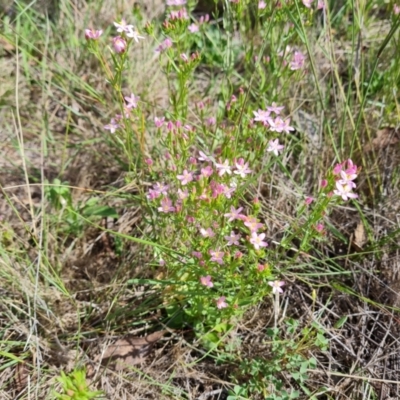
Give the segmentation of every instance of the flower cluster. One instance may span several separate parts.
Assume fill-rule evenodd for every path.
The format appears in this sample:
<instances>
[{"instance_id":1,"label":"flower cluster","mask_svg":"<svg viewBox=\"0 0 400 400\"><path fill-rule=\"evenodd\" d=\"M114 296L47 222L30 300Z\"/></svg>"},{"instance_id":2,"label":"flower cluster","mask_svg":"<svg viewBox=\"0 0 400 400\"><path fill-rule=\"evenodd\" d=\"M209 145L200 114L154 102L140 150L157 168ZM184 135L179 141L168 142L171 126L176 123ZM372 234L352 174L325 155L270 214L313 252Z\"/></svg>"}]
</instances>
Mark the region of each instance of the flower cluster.
<instances>
[{"instance_id":1,"label":"flower cluster","mask_svg":"<svg viewBox=\"0 0 400 400\"><path fill-rule=\"evenodd\" d=\"M355 166L350 158L346 161L338 164L334 167L333 172L337 179L335 183L336 187L334 194L342 197L343 200L353 199L359 196L351 191L357 186L354 181L357 177L358 170L356 164Z\"/></svg>"}]
</instances>

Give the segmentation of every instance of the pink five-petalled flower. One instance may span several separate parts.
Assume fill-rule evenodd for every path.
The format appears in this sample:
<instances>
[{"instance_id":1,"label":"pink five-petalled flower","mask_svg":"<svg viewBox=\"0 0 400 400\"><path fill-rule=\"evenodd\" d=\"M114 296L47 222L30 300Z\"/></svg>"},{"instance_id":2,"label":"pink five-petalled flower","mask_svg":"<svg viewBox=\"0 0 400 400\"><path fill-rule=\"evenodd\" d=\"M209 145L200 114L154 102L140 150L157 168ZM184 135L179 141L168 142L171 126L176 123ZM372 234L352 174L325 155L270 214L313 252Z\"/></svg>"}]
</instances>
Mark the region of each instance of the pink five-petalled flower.
<instances>
[{"instance_id":1,"label":"pink five-petalled flower","mask_svg":"<svg viewBox=\"0 0 400 400\"><path fill-rule=\"evenodd\" d=\"M98 40L101 35L102 35L103 31L103 30L85 29L85 38L88 40Z\"/></svg>"},{"instance_id":2,"label":"pink five-petalled flower","mask_svg":"<svg viewBox=\"0 0 400 400\"><path fill-rule=\"evenodd\" d=\"M210 262L211 261L212 261L216 262L221 265L225 264L223 260L224 252L220 251L219 250L215 251L210 250L209 252L211 256Z\"/></svg>"},{"instance_id":3,"label":"pink five-petalled flower","mask_svg":"<svg viewBox=\"0 0 400 400\"><path fill-rule=\"evenodd\" d=\"M280 113L284 108L284 106L277 106L277 105L274 101L271 106L267 106L267 111L269 112L273 112L277 115L281 114Z\"/></svg>"},{"instance_id":4,"label":"pink five-petalled flower","mask_svg":"<svg viewBox=\"0 0 400 400\"><path fill-rule=\"evenodd\" d=\"M241 236L239 235L241 234L235 234L235 233L233 230L230 235L224 237L227 242L228 242L227 244L228 246L235 245L239 245L239 241Z\"/></svg>"},{"instance_id":5,"label":"pink five-petalled flower","mask_svg":"<svg viewBox=\"0 0 400 400\"><path fill-rule=\"evenodd\" d=\"M272 288L272 292L273 294L278 293L283 293L282 285L283 287L285 284L285 282L283 281L279 281L275 280L277 281L269 282L268 283Z\"/></svg>"},{"instance_id":6,"label":"pink five-petalled flower","mask_svg":"<svg viewBox=\"0 0 400 400\"><path fill-rule=\"evenodd\" d=\"M203 229L205 228L200 228L200 234L204 237L208 237L210 238L215 236L215 234L211 228Z\"/></svg>"},{"instance_id":7,"label":"pink five-petalled flower","mask_svg":"<svg viewBox=\"0 0 400 400\"><path fill-rule=\"evenodd\" d=\"M243 158L238 158L240 159L236 162L235 163L236 169L234 172L234 174L236 174L240 176L241 178L245 178L246 176L246 174L250 174L252 172L251 168L250 170L247 162L246 164Z\"/></svg>"},{"instance_id":8,"label":"pink five-petalled flower","mask_svg":"<svg viewBox=\"0 0 400 400\"><path fill-rule=\"evenodd\" d=\"M295 131L293 127L289 125L290 123L290 118L285 120L279 117L276 117L275 120L270 119L269 123L271 131L275 131L279 133L283 132L288 133L291 131Z\"/></svg>"},{"instance_id":9,"label":"pink five-petalled flower","mask_svg":"<svg viewBox=\"0 0 400 400\"><path fill-rule=\"evenodd\" d=\"M250 240L250 243L253 244L254 248L259 251L260 247L267 247L268 245L268 243L262 240L266 237L265 233L256 234L258 233L256 232L252 232Z\"/></svg>"},{"instance_id":10,"label":"pink five-petalled flower","mask_svg":"<svg viewBox=\"0 0 400 400\"><path fill-rule=\"evenodd\" d=\"M234 220L243 220L245 217L246 219L245 215L239 213L243 210L243 207L240 207L236 209L234 208L236 207L232 206L230 208L231 212L229 213L224 214L224 216L228 218L228 222L230 222Z\"/></svg>"},{"instance_id":11,"label":"pink five-petalled flower","mask_svg":"<svg viewBox=\"0 0 400 400\"><path fill-rule=\"evenodd\" d=\"M232 172L231 168L229 165L229 160L228 162L227 158L223 164L219 163L217 163L215 164L218 171L218 175L221 176L222 176L226 173L230 175Z\"/></svg>"},{"instance_id":12,"label":"pink five-petalled flower","mask_svg":"<svg viewBox=\"0 0 400 400\"><path fill-rule=\"evenodd\" d=\"M302 0L302 2L304 5L305 6L308 8L311 8L312 4L314 0Z\"/></svg>"},{"instance_id":13,"label":"pink five-petalled flower","mask_svg":"<svg viewBox=\"0 0 400 400\"><path fill-rule=\"evenodd\" d=\"M176 210L174 206L173 207L172 202L168 197L164 197L161 201L161 205L158 209L159 213L160 212L166 213L173 212Z\"/></svg>"},{"instance_id":14,"label":"pink five-petalled flower","mask_svg":"<svg viewBox=\"0 0 400 400\"><path fill-rule=\"evenodd\" d=\"M193 181L193 174L185 169L182 174L183 175L177 175L177 179L180 180L182 185L185 185L192 181Z\"/></svg>"},{"instance_id":15,"label":"pink five-petalled flower","mask_svg":"<svg viewBox=\"0 0 400 400\"><path fill-rule=\"evenodd\" d=\"M200 277L200 281L202 285L212 288L214 286L212 281L210 280L212 279L210 275L206 275L208 276L204 276Z\"/></svg>"},{"instance_id":16,"label":"pink five-petalled flower","mask_svg":"<svg viewBox=\"0 0 400 400\"><path fill-rule=\"evenodd\" d=\"M338 181L336 183L336 190L334 190L334 194L341 196L344 201L346 201L349 199L353 199L358 197L359 196L351 191L353 187L347 183L343 184Z\"/></svg>"},{"instance_id":17,"label":"pink five-petalled flower","mask_svg":"<svg viewBox=\"0 0 400 400\"><path fill-rule=\"evenodd\" d=\"M130 96L125 96L124 98L126 101L127 102L126 107L129 109L135 108L137 107L137 103L140 98L139 96L135 96L132 92Z\"/></svg>"},{"instance_id":18,"label":"pink five-petalled flower","mask_svg":"<svg viewBox=\"0 0 400 400\"><path fill-rule=\"evenodd\" d=\"M250 232L256 232L261 228L263 227L263 224L258 222L258 221L255 217L251 216L248 216L244 218L244 225L250 229Z\"/></svg>"},{"instance_id":19,"label":"pink five-petalled flower","mask_svg":"<svg viewBox=\"0 0 400 400\"><path fill-rule=\"evenodd\" d=\"M116 130L121 126L117 123L115 118L112 118L110 122L111 123L106 125L105 124L104 129L109 130L111 134L114 134Z\"/></svg>"},{"instance_id":20,"label":"pink five-petalled flower","mask_svg":"<svg viewBox=\"0 0 400 400\"><path fill-rule=\"evenodd\" d=\"M278 139L274 139L276 140L270 140L268 144L267 152L272 152L276 155L274 156L278 156L281 151L283 150L284 146L280 144Z\"/></svg>"},{"instance_id":21,"label":"pink five-petalled flower","mask_svg":"<svg viewBox=\"0 0 400 400\"><path fill-rule=\"evenodd\" d=\"M291 62L290 63L290 69L293 70L298 70L302 68L303 68L305 61L306 58L305 58L304 54L298 51L296 51L293 56L293 58Z\"/></svg>"},{"instance_id":22,"label":"pink five-petalled flower","mask_svg":"<svg viewBox=\"0 0 400 400\"><path fill-rule=\"evenodd\" d=\"M228 304L226 302L226 298L225 296L221 296L221 297L217 299L216 304L217 302L217 307L218 309L222 309L228 307Z\"/></svg>"},{"instance_id":23,"label":"pink five-petalled flower","mask_svg":"<svg viewBox=\"0 0 400 400\"><path fill-rule=\"evenodd\" d=\"M121 53L125 52L127 45L126 41L120 36L116 36L118 37L113 38L112 43L113 41L113 46L115 51L120 54Z\"/></svg>"}]
</instances>

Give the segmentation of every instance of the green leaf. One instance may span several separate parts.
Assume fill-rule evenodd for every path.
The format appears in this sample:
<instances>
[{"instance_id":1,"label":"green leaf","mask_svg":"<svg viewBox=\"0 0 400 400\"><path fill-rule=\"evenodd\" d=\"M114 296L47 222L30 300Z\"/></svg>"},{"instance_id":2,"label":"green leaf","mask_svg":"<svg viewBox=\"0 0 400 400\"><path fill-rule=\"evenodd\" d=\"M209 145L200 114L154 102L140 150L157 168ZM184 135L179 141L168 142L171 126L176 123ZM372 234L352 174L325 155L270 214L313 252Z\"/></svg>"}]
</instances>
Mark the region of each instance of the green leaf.
<instances>
[{"instance_id":1,"label":"green leaf","mask_svg":"<svg viewBox=\"0 0 400 400\"><path fill-rule=\"evenodd\" d=\"M85 207L82 211L82 215L86 217L97 216L105 217L118 218L119 216L114 208L106 206L88 206L90 207Z\"/></svg>"}]
</instances>

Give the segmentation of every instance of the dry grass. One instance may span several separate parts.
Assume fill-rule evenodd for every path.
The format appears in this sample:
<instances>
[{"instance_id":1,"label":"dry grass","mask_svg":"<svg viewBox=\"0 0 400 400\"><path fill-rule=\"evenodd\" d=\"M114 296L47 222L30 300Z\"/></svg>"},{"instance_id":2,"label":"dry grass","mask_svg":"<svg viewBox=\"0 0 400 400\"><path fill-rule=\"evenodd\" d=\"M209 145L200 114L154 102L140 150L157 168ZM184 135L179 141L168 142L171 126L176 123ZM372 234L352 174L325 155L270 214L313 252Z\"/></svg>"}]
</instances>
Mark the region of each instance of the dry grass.
<instances>
[{"instance_id":1,"label":"dry grass","mask_svg":"<svg viewBox=\"0 0 400 400\"><path fill-rule=\"evenodd\" d=\"M5 399L51 399L60 371L69 372L78 366L85 366L89 372L91 387L104 390L109 399L227 399L227 390L234 387L232 376L245 380L236 365L240 359L271 358L271 349L265 338L265 328L272 325L273 311L269 300L249 311L227 338L226 344L237 356L236 360L219 360L204 350L191 331L175 331L160 323L163 312L162 289L141 283L140 279L156 277L148 250L131 238L141 238L146 227L140 203L134 203L139 184L125 185L126 172L116 160L118 149L105 139L103 125L114 113L112 96L95 60L85 53L81 37L86 25L110 26L116 15L127 15L137 1L113 2L108 1L73 3L61 1L55 30L44 22L36 31L9 23L1 40L4 47L0 52L0 164L2 168L0 210L0 292L2 299L0 307L0 398ZM389 31L389 24L373 18L364 28L362 48L340 32L328 29L310 39L316 72L287 89L288 107L299 129L293 141L298 147L281 162L293 172L290 183L279 168L270 173L266 182L263 175L251 193L260 200L271 241L276 244L305 195L312 194L321 178L321 171L330 165L336 153L342 155L351 143L354 130L359 134L354 149L356 162L365 167L358 185L363 198L359 211L349 206L339 208L326 218L326 223L335 228L328 231L328 241L317 245L308 256L294 249L287 252L287 262L277 266L290 284L282 302L285 315L298 319L303 328L316 320L331 343L327 352L308 347L303 351L318 360L318 367L310 372L310 386L327 390L321 399L399 398L399 267L399 146L397 140L373 141L380 127L398 120L399 114L387 116L371 102L362 109L357 92L357 76L351 66L358 54L366 51L365 60L372 58L376 52L380 37ZM149 120L167 108L169 102L166 81L156 61L155 43L144 41L132 51L133 66L126 78L126 87L133 92L143 93ZM117 209L120 216L116 221L104 218L84 227L77 235L69 234L63 206L54 214L45 189L57 178L68 183L73 205L83 204L94 196L101 197L106 204ZM128 334L141 337L158 330L167 330L141 362L121 371L102 366L100 361L109 345ZM194 100L201 99L206 87L212 107L216 107L217 84L209 87L210 73L200 73L191 89ZM144 8L149 19L162 18L163 6L161 1L147 2ZM330 131L343 136L343 147L334 149L332 145ZM316 101L320 95L326 100L324 110ZM386 136L398 137L399 131L393 128ZM382 58L382 64L388 63L390 48ZM31 34L39 41L28 46ZM290 377L286 376L287 386L294 385ZM340 327L338 322L343 315L347 317ZM355 85L349 97L348 85ZM153 144L149 133L148 146Z\"/></svg>"}]
</instances>

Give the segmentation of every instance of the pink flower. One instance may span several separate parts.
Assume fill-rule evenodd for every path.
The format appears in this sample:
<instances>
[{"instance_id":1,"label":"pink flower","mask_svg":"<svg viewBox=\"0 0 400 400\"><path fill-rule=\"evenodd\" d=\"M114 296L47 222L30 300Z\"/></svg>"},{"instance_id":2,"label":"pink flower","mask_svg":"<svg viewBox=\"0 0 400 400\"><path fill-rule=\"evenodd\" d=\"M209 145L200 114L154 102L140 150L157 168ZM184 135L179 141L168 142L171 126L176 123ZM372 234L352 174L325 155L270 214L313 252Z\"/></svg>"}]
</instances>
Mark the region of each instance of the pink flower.
<instances>
[{"instance_id":1,"label":"pink flower","mask_svg":"<svg viewBox=\"0 0 400 400\"><path fill-rule=\"evenodd\" d=\"M298 70L302 68L303 68L305 62L305 58L304 54L298 51L296 51L293 56L293 59L290 64L290 69L293 70Z\"/></svg>"},{"instance_id":2,"label":"pink flower","mask_svg":"<svg viewBox=\"0 0 400 400\"><path fill-rule=\"evenodd\" d=\"M303 4L308 8L311 8L312 4L314 0L302 0Z\"/></svg>"},{"instance_id":3,"label":"pink flower","mask_svg":"<svg viewBox=\"0 0 400 400\"><path fill-rule=\"evenodd\" d=\"M154 117L154 122L156 127L159 128L163 126L165 119L165 117L157 118L159 117Z\"/></svg>"},{"instance_id":4,"label":"pink flower","mask_svg":"<svg viewBox=\"0 0 400 400\"><path fill-rule=\"evenodd\" d=\"M103 31L104 30L97 30L89 29L85 29L85 38L88 40L98 40L101 35L102 35Z\"/></svg>"},{"instance_id":5,"label":"pink flower","mask_svg":"<svg viewBox=\"0 0 400 400\"><path fill-rule=\"evenodd\" d=\"M282 285L283 287L285 284L285 282L283 281L275 281L273 282L268 282L268 283L272 288L272 292L273 294L278 293L283 293Z\"/></svg>"},{"instance_id":6,"label":"pink flower","mask_svg":"<svg viewBox=\"0 0 400 400\"><path fill-rule=\"evenodd\" d=\"M205 276L201 277L200 276L200 281L202 285L212 288L214 286L212 281L210 280L212 279L210 275Z\"/></svg>"},{"instance_id":7,"label":"pink flower","mask_svg":"<svg viewBox=\"0 0 400 400\"><path fill-rule=\"evenodd\" d=\"M334 194L335 194L342 197L343 200L346 201L349 199L353 199L358 197L358 195L352 192L351 193L352 187L352 186L347 183L348 184L343 184L339 182L341 181L337 181L336 184L336 190L334 190Z\"/></svg>"},{"instance_id":8,"label":"pink flower","mask_svg":"<svg viewBox=\"0 0 400 400\"><path fill-rule=\"evenodd\" d=\"M273 102L271 106L267 106L267 111L269 112L273 112L277 115L281 114L280 113L284 108L284 106L277 106L275 102Z\"/></svg>"},{"instance_id":9,"label":"pink flower","mask_svg":"<svg viewBox=\"0 0 400 400\"><path fill-rule=\"evenodd\" d=\"M229 246L234 245L239 245L239 239L241 238L240 234L235 234L235 233L233 230L229 236L225 236L224 239L228 241L227 245Z\"/></svg>"},{"instance_id":10,"label":"pink flower","mask_svg":"<svg viewBox=\"0 0 400 400\"><path fill-rule=\"evenodd\" d=\"M169 48L172 47L173 43L172 43L171 39L167 38L156 48L156 52L163 52Z\"/></svg>"},{"instance_id":11,"label":"pink flower","mask_svg":"<svg viewBox=\"0 0 400 400\"><path fill-rule=\"evenodd\" d=\"M193 251L192 254L193 256L200 260L201 258L202 260L202 254L201 252Z\"/></svg>"},{"instance_id":12,"label":"pink flower","mask_svg":"<svg viewBox=\"0 0 400 400\"><path fill-rule=\"evenodd\" d=\"M295 129L289 125L290 123L290 118L285 120L285 121L281 118L276 116L275 120L270 119L269 123L271 131L275 131L279 133L286 132L284 133L289 133L290 131L294 131Z\"/></svg>"},{"instance_id":13,"label":"pink flower","mask_svg":"<svg viewBox=\"0 0 400 400\"><path fill-rule=\"evenodd\" d=\"M276 155L274 156L278 156L281 151L283 150L284 146L280 144L278 139L273 140L275 141L269 141L268 147L266 151L268 152L272 152Z\"/></svg>"},{"instance_id":14,"label":"pink flower","mask_svg":"<svg viewBox=\"0 0 400 400\"><path fill-rule=\"evenodd\" d=\"M188 62L189 60L188 56L186 54L182 53L181 55L180 53L180 57L184 62Z\"/></svg>"},{"instance_id":15,"label":"pink flower","mask_svg":"<svg viewBox=\"0 0 400 400\"><path fill-rule=\"evenodd\" d=\"M206 162L211 162L211 160L204 152L200 151L199 150L199 155L198 160Z\"/></svg>"},{"instance_id":16,"label":"pink flower","mask_svg":"<svg viewBox=\"0 0 400 400\"><path fill-rule=\"evenodd\" d=\"M314 198L312 197L306 197L305 202L306 205L310 205L314 200Z\"/></svg>"},{"instance_id":17,"label":"pink flower","mask_svg":"<svg viewBox=\"0 0 400 400\"><path fill-rule=\"evenodd\" d=\"M129 109L135 108L137 107L137 103L140 98L139 96L135 96L132 92L130 96L127 96L123 98L127 101L126 107Z\"/></svg>"},{"instance_id":18,"label":"pink flower","mask_svg":"<svg viewBox=\"0 0 400 400\"><path fill-rule=\"evenodd\" d=\"M216 124L216 119L215 117L211 117L206 120L206 125L208 126L212 126Z\"/></svg>"},{"instance_id":19,"label":"pink flower","mask_svg":"<svg viewBox=\"0 0 400 400\"><path fill-rule=\"evenodd\" d=\"M117 28L117 32L122 33L129 33L134 28L133 25L128 25L124 19L122 19L120 23L114 22L114 26Z\"/></svg>"},{"instance_id":20,"label":"pink flower","mask_svg":"<svg viewBox=\"0 0 400 400\"><path fill-rule=\"evenodd\" d=\"M324 225L322 223L318 223L315 227L315 229L316 231L321 233L323 231L324 227Z\"/></svg>"},{"instance_id":21,"label":"pink flower","mask_svg":"<svg viewBox=\"0 0 400 400\"><path fill-rule=\"evenodd\" d=\"M213 170L211 166L205 166L207 167L201 168L201 175L206 178L211 176L213 174Z\"/></svg>"},{"instance_id":22,"label":"pink flower","mask_svg":"<svg viewBox=\"0 0 400 400\"><path fill-rule=\"evenodd\" d=\"M112 42L113 42L114 49L117 53L121 53L125 52L127 45L126 41L120 36L116 36L118 37L113 38Z\"/></svg>"},{"instance_id":23,"label":"pink flower","mask_svg":"<svg viewBox=\"0 0 400 400\"><path fill-rule=\"evenodd\" d=\"M270 121L270 111L265 111L260 109L256 112L257 111L253 111L254 117L255 115L254 121L257 121L265 123Z\"/></svg>"},{"instance_id":24,"label":"pink flower","mask_svg":"<svg viewBox=\"0 0 400 400\"><path fill-rule=\"evenodd\" d=\"M190 26L189 24L188 30L192 33L198 32L199 30L199 26L193 23Z\"/></svg>"},{"instance_id":25,"label":"pink flower","mask_svg":"<svg viewBox=\"0 0 400 400\"><path fill-rule=\"evenodd\" d=\"M175 210L175 207L172 206L172 202L168 197L164 197L161 201L161 205L158 209L159 212L167 213L176 211Z\"/></svg>"},{"instance_id":26,"label":"pink flower","mask_svg":"<svg viewBox=\"0 0 400 400\"><path fill-rule=\"evenodd\" d=\"M177 175L177 179L180 180L182 185L185 185L192 181L193 181L193 174L185 169L182 174L183 175Z\"/></svg>"},{"instance_id":27,"label":"pink flower","mask_svg":"<svg viewBox=\"0 0 400 400\"><path fill-rule=\"evenodd\" d=\"M325 188L328 184L328 181L326 179L322 179L320 183L321 188Z\"/></svg>"},{"instance_id":28,"label":"pink flower","mask_svg":"<svg viewBox=\"0 0 400 400\"><path fill-rule=\"evenodd\" d=\"M244 225L250 229L250 232L256 232L263 227L263 224L259 223L257 219L255 217L251 216L247 216L244 220Z\"/></svg>"},{"instance_id":29,"label":"pink flower","mask_svg":"<svg viewBox=\"0 0 400 400\"><path fill-rule=\"evenodd\" d=\"M227 158L223 164L217 163L215 164L218 171L218 175L221 176L222 176L226 173L230 175L231 174L232 174L231 168L229 165L229 160L228 162Z\"/></svg>"},{"instance_id":30,"label":"pink flower","mask_svg":"<svg viewBox=\"0 0 400 400\"><path fill-rule=\"evenodd\" d=\"M268 245L268 243L262 240L266 237L265 233L256 234L258 233L253 231L251 235L250 242L254 247L257 251L258 249L259 251L260 247L267 247Z\"/></svg>"},{"instance_id":31,"label":"pink flower","mask_svg":"<svg viewBox=\"0 0 400 400\"><path fill-rule=\"evenodd\" d=\"M181 6L186 4L187 0L167 0L166 3L167 6Z\"/></svg>"},{"instance_id":32,"label":"pink flower","mask_svg":"<svg viewBox=\"0 0 400 400\"><path fill-rule=\"evenodd\" d=\"M266 8L266 4L265 1L259 1L258 5L258 9L264 9Z\"/></svg>"},{"instance_id":33,"label":"pink flower","mask_svg":"<svg viewBox=\"0 0 400 400\"><path fill-rule=\"evenodd\" d=\"M104 129L109 130L111 134L114 134L115 132L120 126L113 117L110 122L111 123L106 125L105 124Z\"/></svg>"},{"instance_id":34,"label":"pink flower","mask_svg":"<svg viewBox=\"0 0 400 400\"><path fill-rule=\"evenodd\" d=\"M225 264L223 260L224 252L220 251L214 251L210 250L209 253L211 256L211 257L210 261L212 261L216 262L221 265Z\"/></svg>"},{"instance_id":35,"label":"pink flower","mask_svg":"<svg viewBox=\"0 0 400 400\"><path fill-rule=\"evenodd\" d=\"M210 237L210 238L215 236L215 234L211 228L207 228L207 229L202 228L201 227L200 232L203 237Z\"/></svg>"},{"instance_id":36,"label":"pink flower","mask_svg":"<svg viewBox=\"0 0 400 400\"><path fill-rule=\"evenodd\" d=\"M221 296L220 298L216 300L217 304L217 308L219 309L222 309L228 307L228 305L225 300L226 300L226 297L225 296Z\"/></svg>"},{"instance_id":37,"label":"pink flower","mask_svg":"<svg viewBox=\"0 0 400 400\"><path fill-rule=\"evenodd\" d=\"M395 4L393 9L394 15L396 15L400 14L400 6L396 4Z\"/></svg>"},{"instance_id":38,"label":"pink flower","mask_svg":"<svg viewBox=\"0 0 400 400\"><path fill-rule=\"evenodd\" d=\"M317 6L317 10L320 10L325 8L325 1L323 0L318 0Z\"/></svg>"},{"instance_id":39,"label":"pink flower","mask_svg":"<svg viewBox=\"0 0 400 400\"><path fill-rule=\"evenodd\" d=\"M180 189L178 189L178 193L177 191L178 197L181 201L182 200L186 199L189 195L188 191L186 189L183 191Z\"/></svg>"},{"instance_id":40,"label":"pink flower","mask_svg":"<svg viewBox=\"0 0 400 400\"><path fill-rule=\"evenodd\" d=\"M234 220L242 220L247 217L246 216L240 213L243 209L243 207L240 207L236 209L234 208L236 207L232 206L230 208L231 212L229 213L224 214L224 216L228 218L228 222L230 222Z\"/></svg>"},{"instance_id":41,"label":"pink flower","mask_svg":"<svg viewBox=\"0 0 400 400\"><path fill-rule=\"evenodd\" d=\"M162 184L158 182L156 182L153 186L154 190L158 191L161 194L166 196L168 193L169 185Z\"/></svg>"},{"instance_id":42,"label":"pink flower","mask_svg":"<svg viewBox=\"0 0 400 400\"><path fill-rule=\"evenodd\" d=\"M235 163L236 169L234 172L234 174L238 174L240 177L245 178L247 173L248 174L249 174L253 171L248 168L248 163L245 163L244 159L242 158L238 158L240 159L236 162Z\"/></svg>"}]
</instances>

